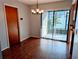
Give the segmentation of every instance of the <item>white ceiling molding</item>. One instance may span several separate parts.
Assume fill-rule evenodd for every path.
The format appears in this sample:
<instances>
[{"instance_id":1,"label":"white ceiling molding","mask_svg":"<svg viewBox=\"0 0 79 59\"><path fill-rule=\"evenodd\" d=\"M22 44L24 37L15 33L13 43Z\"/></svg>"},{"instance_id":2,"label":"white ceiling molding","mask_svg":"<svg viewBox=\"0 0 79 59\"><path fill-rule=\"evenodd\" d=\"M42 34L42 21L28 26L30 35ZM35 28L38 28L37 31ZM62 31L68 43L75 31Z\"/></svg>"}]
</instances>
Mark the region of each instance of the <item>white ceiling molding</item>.
<instances>
[{"instance_id":1,"label":"white ceiling molding","mask_svg":"<svg viewBox=\"0 0 79 59\"><path fill-rule=\"evenodd\" d=\"M19 1L29 5L32 5L37 3L37 0L17 0ZM48 3L53 2L63 1L65 0L38 0L38 4Z\"/></svg>"}]
</instances>

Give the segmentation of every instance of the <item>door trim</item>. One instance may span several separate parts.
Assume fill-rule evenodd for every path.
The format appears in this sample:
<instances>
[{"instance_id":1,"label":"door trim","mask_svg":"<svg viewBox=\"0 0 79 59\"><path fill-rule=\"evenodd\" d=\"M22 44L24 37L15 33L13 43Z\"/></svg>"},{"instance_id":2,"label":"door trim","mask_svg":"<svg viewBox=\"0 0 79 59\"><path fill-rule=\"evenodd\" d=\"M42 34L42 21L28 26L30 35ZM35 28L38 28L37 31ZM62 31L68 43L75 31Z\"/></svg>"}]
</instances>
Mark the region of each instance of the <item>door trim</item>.
<instances>
[{"instance_id":1,"label":"door trim","mask_svg":"<svg viewBox=\"0 0 79 59\"><path fill-rule=\"evenodd\" d=\"M78 1L76 1L76 3L71 6L74 8L75 12L75 16L74 23L75 23L73 27L73 31L71 41L70 53L71 57L73 53L74 39L74 35L75 35L74 31L76 23L76 19L78 16L77 17L78 7Z\"/></svg>"}]
</instances>

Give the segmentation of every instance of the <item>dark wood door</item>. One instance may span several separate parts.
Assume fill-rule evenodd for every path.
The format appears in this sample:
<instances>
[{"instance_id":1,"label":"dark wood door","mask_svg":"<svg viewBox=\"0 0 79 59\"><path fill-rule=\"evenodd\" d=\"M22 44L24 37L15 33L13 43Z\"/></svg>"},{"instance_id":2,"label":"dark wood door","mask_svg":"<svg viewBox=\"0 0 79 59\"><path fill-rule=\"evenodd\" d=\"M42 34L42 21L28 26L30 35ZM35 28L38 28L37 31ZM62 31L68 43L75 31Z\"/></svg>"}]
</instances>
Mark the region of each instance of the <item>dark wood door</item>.
<instances>
[{"instance_id":1,"label":"dark wood door","mask_svg":"<svg viewBox=\"0 0 79 59\"><path fill-rule=\"evenodd\" d=\"M20 43L19 31L18 20L18 15L17 8L12 7L8 6L5 6L6 17L7 21L8 32L9 38L10 47L11 47L19 43Z\"/></svg>"}]
</instances>

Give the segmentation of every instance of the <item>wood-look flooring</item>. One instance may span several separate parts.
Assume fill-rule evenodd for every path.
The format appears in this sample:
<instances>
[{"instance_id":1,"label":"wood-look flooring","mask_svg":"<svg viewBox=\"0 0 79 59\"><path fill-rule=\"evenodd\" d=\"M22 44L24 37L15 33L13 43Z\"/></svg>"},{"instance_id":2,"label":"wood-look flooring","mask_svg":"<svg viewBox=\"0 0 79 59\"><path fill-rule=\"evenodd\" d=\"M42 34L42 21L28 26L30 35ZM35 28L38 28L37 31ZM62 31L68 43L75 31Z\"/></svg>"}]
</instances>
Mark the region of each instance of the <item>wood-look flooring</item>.
<instances>
[{"instance_id":1,"label":"wood-look flooring","mask_svg":"<svg viewBox=\"0 0 79 59\"><path fill-rule=\"evenodd\" d=\"M54 40L40 39L30 38L24 41L19 45L17 45L4 51L3 52L3 59L71 59L69 57L69 53L68 46L65 42L53 41Z\"/></svg>"}]
</instances>

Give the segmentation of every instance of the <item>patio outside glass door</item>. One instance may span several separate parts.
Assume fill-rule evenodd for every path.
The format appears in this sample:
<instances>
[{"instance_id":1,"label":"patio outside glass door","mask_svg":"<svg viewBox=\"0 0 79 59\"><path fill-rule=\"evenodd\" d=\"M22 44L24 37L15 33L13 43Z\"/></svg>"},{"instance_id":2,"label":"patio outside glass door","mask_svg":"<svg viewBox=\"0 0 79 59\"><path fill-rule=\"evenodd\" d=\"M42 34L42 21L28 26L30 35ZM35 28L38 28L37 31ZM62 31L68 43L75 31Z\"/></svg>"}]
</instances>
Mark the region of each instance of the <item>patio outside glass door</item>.
<instances>
[{"instance_id":1,"label":"patio outside glass door","mask_svg":"<svg viewBox=\"0 0 79 59\"><path fill-rule=\"evenodd\" d=\"M69 10L60 10L62 11L58 10L60 11L52 11L44 12L42 15L42 22L41 33L41 37L46 38L57 40L61 40L66 41L67 34L68 26L69 12Z\"/></svg>"}]
</instances>

